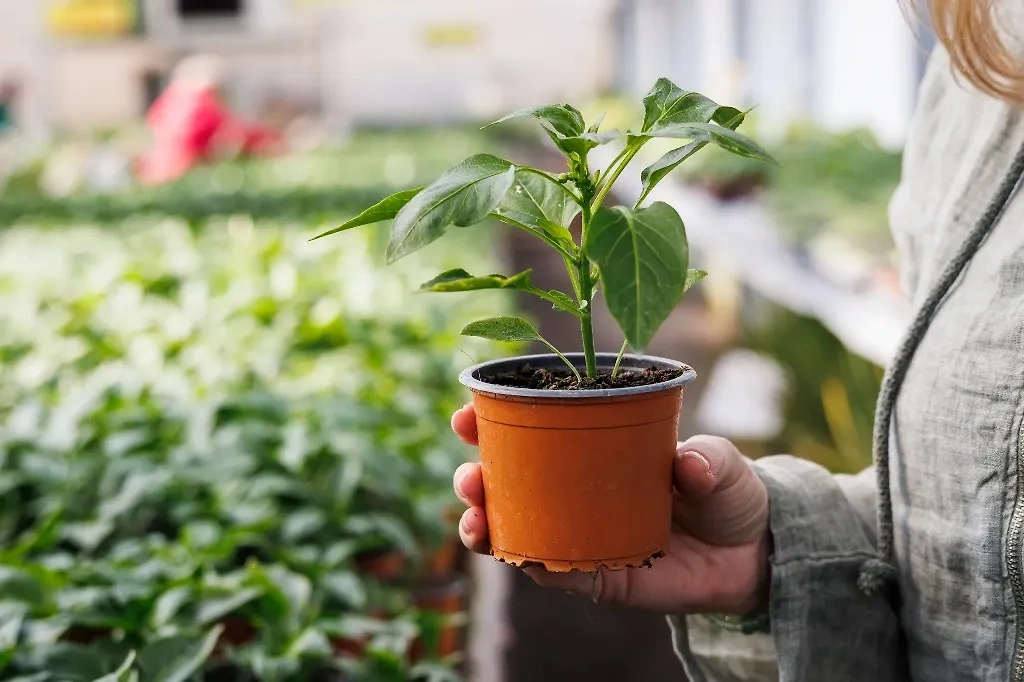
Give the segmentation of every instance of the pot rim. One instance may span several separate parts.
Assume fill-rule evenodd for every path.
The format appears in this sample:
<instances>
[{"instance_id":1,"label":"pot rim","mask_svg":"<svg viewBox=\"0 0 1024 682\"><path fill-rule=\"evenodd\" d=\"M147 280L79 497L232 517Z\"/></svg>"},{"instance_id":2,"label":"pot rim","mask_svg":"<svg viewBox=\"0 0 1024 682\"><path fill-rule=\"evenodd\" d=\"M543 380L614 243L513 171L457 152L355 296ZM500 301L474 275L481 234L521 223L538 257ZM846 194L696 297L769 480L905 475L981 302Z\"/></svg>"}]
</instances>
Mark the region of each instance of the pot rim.
<instances>
[{"instance_id":1,"label":"pot rim","mask_svg":"<svg viewBox=\"0 0 1024 682\"><path fill-rule=\"evenodd\" d=\"M565 364L557 355L549 353L499 359L477 364L462 371L458 380L471 391L495 395L533 398L575 400L593 398L607 398L655 393L682 387L692 382L697 376L693 368L679 361L653 356L628 354L623 356L620 369L642 370L652 366L664 369L677 369L683 371L682 375L669 381L640 386L608 389L569 390L537 389L503 386L486 382L477 377L484 371L508 371L528 362L541 368L564 368ZM614 353L597 353L598 368L612 368L618 355ZM565 353L566 357L581 371L586 367L584 353Z\"/></svg>"}]
</instances>

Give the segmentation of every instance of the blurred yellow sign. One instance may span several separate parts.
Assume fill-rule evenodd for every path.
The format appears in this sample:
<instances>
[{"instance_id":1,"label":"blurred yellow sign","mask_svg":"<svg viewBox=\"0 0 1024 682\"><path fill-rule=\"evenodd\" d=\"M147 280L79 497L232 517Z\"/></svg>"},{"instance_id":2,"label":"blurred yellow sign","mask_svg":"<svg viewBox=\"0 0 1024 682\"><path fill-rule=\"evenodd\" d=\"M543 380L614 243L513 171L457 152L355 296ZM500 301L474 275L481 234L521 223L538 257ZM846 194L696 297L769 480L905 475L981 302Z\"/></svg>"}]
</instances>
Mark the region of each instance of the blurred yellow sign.
<instances>
[{"instance_id":1,"label":"blurred yellow sign","mask_svg":"<svg viewBox=\"0 0 1024 682\"><path fill-rule=\"evenodd\" d=\"M425 42L429 45L435 47L468 46L478 43L480 38L478 29L471 25L434 25L426 28L424 34Z\"/></svg>"},{"instance_id":2,"label":"blurred yellow sign","mask_svg":"<svg viewBox=\"0 0 1024 682\"><path fill-rule=\"evenodd\" d=\"M59 36L78 37L106 37L121 36L132 32L136 26L137 14L134 0L56 0L48 5L46 19L47 25L52 33Z\"/></svg>"}]
</instances>

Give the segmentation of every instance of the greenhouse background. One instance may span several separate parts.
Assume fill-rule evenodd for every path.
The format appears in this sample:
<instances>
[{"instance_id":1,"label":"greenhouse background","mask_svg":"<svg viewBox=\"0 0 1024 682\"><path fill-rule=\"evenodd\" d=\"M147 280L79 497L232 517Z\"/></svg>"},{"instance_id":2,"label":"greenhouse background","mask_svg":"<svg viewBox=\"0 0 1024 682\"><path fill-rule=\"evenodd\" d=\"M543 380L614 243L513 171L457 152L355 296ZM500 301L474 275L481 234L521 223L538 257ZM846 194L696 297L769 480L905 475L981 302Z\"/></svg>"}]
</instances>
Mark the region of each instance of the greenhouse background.
<instances>
[{"instance_id":1,"label":"greenhouse background","mask_svg":"<svg viewBox=\"0 0 1024 682\"><path fill-rule=\"evenodd\" d=\"M448 415L468 398L456 374L470 363L517 349L458 337L462 324L482 313L521 310L560 348L575 349L579 331L542 304L498 292L453 298L412 295L419 283L449 266L514 272L533 267L537 281L558 285L560 264L520 234L483 224L385 269L382 227L309 242L381 196L426 182L480 149L560 172L559 159L530 125L479 129L516 107L565 100L623 130L638 118L640 97L662 76L728 104L756 108L742 130L763 140L781 166L768 168L707 150L656 193L685 217L694 260L712 275L677 307L649 351L693 364L701 378L687 393L681 436L703 431L731 437L751 456L787 451L841 471L858 471L869 461L874 397L907 318L885 214L931 39L924 27L911 28L894 0L433 0L0 0L0 84L6 84L0 155L0 680L92 680L133 667L152 680L472 680L478 682L660 680L676 666L663 618L544 591L510 567L458 551L451 472L472 454L449 433ZM146 115L183 60L196 55L218 58L227 102L237 116L281 137L273 154L248 157L235 148L161 183L139 182L139 164L154 143ZM599 347L615 351L623 339L603 309L596 332ZM622 191L639 193L635 176Z\"/></svg>"}]
</instances>

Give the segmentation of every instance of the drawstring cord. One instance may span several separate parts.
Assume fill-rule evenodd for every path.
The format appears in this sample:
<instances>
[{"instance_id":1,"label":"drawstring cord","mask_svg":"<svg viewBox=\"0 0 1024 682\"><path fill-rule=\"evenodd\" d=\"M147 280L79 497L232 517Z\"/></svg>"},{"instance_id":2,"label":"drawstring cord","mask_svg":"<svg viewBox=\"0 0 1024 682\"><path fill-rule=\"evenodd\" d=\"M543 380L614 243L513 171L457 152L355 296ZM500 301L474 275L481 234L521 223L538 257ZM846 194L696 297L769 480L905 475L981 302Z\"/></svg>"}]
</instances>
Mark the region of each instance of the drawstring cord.
<instances>
[{"instance_id":1,"label":"drawstring cord","mask_svg":"<svg viewBox=\"0 0 1024 682\"><path fill-rule=\"evenodd\" d=\"M1012 165L987 209L945 269L919 309L890 366L878 398L873 436L873 446L877 480L877 516L878 532L877 555L863 564L858 581L859 588L867 595L874 594L895 580L894 532L890 482L890 435L896 401L914 355L944 299L998 221L1024 175L1024 146L1015 155Z\"/></svg>"}]
</instances>

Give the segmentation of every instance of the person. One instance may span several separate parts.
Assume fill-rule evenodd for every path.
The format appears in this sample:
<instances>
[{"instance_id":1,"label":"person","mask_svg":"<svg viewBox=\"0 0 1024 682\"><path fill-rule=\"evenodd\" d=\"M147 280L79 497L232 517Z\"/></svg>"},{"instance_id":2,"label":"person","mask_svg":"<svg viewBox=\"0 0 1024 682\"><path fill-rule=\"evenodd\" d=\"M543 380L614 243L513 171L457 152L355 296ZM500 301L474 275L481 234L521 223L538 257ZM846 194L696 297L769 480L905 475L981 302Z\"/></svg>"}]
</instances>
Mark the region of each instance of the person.
<instances>
[{"instance_id":1,"label":"person","mask_svg":"<svg viewBox=\"0 0 1024 682\"><path fill-rule=\"evenodd\" d=\"M536 582L589 597L668 613L684 670L693 681L776 679L786 682L936 682L972 680L1024 681L1024 277L1024 198L1016 191L1024 169L1024 73L1020 56L1024 38L1024 3L1014 0L931 0L927 7L939 41L926 70L905 149L901 182L891 201L890 220L900 253L902 282L917 312L887 372L877 407L874 467L854 476L834 476L815 464L781 455L749 461L727 440L701 435L680 444L674 470L676 497L670 551L651 568L601 572L596 580L581 574L551 574L529 569ZM488 536L480 465L468 463L456 470L453 484L468 507L458 528L464 543L477 552L487 552ZM476 423L471 405L453 415L453 428L466 442L475 443ZM666 673L665 679L687 679L680 673Z\"/></svg>"},{"instance_id":2,"label":"person","mask_svg":"<svg viewBox=\"0 0 1024 682\"><path fill-rule=\"evenodd\" d=\"M151 106L146 118L153 138L153 148L138 160L136 174L142 183L155 184L177 179L196 165L216 158L236 153L257 154L272 152L280 148L282 142L278 133L248 124L235 117L221 99L219 91L223 77L222 64L215 56L197 55L185 59L175 68L170 84Z\"/></svg>"}]
</instances>

